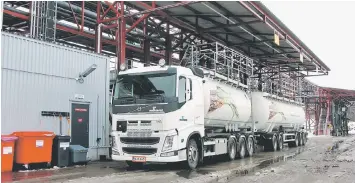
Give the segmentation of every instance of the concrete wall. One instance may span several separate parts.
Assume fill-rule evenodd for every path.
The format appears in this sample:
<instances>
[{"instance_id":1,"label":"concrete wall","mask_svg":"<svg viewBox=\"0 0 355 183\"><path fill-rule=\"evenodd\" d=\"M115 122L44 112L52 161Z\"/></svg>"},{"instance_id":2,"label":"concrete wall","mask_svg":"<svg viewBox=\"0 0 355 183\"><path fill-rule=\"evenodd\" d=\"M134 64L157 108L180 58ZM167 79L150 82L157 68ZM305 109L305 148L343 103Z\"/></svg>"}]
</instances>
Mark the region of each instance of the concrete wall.
<instances>
[{"instance_id":1,"label":"concrete wall","mask_svg":"<svg viewBox=\"0 0 355 183\"><path fill-rule=\"evenodd\" d=\"M40 111L52 111L67 112L71 113L71 102L90 103L89 138L89 158L93 160L98 159L99 155L108 155L109 138L108 140L109 130L108 114L109 108L109 58L99 55L82 51L81 50L61 45L48 43L16 35L6 33L2 33L1 46L2 72L1 93L2 99L1 106L2 114L1 121L2 129L2 134L7 134L17 131L42 131L40 130L52 131L59 135L60 124L59 117L43 117ZM85 78L83 83L77 82L78 75L93 64L96 64L98 68ZM71 126L70 122L63 118L62 127L63 135L71 135ZM85 99L76 99L75 94L83 95ZM101 141L97 142L98 137Z\"/></svg>"}]
</instances>

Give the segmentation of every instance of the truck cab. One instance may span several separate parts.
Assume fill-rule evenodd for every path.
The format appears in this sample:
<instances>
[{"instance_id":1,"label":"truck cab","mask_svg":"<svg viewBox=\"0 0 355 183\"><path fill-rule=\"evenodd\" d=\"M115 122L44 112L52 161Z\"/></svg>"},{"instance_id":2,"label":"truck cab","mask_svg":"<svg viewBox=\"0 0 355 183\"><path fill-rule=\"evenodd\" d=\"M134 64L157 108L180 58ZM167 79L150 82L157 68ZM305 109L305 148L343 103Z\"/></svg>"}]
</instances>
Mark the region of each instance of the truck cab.
<instances>
[{"instance_id":1,"label":"truck cab","mask_svg":"<svg viewBox=\"0 0 355 183\"><path fill-rule=\"evenodd\" d=\"M190 158L197 166L197 161L201 158L200 149L202 147L200 139L204 134L204 124L203 71L196 68L189 68L177 66L167 66L161 64L158 66L154 66L132 69L121 71L117 77L112 99L112 131L111 136L113 137L112 160L125 161L131 166L138 165L145 162L175 162L184 161ZM193 143L193 147L187 150L188 144ZM189 139L195 139L193 142Z\"/></svg>"}]
</instances>

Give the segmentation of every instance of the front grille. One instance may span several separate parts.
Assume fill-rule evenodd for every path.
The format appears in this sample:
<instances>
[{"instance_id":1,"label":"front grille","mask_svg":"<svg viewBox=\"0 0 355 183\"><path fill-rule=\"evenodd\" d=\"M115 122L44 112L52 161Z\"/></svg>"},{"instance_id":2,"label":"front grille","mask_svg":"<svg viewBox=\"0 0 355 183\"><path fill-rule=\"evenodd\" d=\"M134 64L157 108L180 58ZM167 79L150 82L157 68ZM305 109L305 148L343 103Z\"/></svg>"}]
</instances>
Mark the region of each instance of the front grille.
<instances>
[{"instance_id":1,"label":"front grille","mask_svg":"<svg viewBox=\"0 0 355 183\"><path fill-rule=\"evenodd\" d=\"M151 145L159 143L160 139L159 137L148 137L144 138L134 137L121 137L120 140L122 143L127 144L136 144L147 145Z\"/></svg>"},{"instance_id":2,"label":"front grille","mask_svg":"<svg viewBox=\"0 0 355 183\"><path fill-rule=\"evenodd\" d=\"M131 154L147 155L155 154L157 152L157 148L137 148L127 147L123 147L122 149L124 153Z\"/></svg>"}]
</instances>

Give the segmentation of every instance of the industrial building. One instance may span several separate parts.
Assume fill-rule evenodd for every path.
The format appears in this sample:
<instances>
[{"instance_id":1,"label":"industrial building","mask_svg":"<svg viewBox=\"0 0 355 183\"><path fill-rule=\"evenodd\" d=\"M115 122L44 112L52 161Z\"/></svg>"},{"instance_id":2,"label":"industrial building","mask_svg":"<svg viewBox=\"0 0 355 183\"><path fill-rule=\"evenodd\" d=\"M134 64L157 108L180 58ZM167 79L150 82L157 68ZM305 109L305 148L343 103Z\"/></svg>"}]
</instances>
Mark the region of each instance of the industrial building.
<instances>
[{"instance_id":1,"label":"industrial building","mask_svg":"<svg viewBox=\"0 0 355 183\"><path fill-rule=\"evenodd\" d=\"M42 41L29 38L22 35L15 35L7 33L2 33L1 37L2 83L2 119L2 134L9 134L16 131L52 131L59 135L70 135L73 143L80 145L89 149L88 157L93 160L97 160L101 156L108 156L109 139L107 135L110 127L108 119L109 103L109 65L110 61L108 57L62 45Z\"/></svg>"}]
</instances>

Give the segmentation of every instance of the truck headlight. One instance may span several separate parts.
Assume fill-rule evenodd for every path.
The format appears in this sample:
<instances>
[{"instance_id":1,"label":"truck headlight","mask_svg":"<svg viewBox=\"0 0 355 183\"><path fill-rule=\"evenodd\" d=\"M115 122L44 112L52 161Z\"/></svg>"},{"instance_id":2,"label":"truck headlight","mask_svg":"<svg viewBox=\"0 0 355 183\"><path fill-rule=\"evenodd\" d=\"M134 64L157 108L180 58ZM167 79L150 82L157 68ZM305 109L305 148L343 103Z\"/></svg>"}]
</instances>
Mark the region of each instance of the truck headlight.
<instances>
[{"instance_id":1,"label":"truck headlight","mask_svg":"<svg viewBox=\"0 0 355 183\"><path fill-rule=\"evenodd\" d=\"M175 135L171 136L167 136L165 139L164 144L162 150L162 152L164 152L172 149Z\"/></svg>"}]
</instances>

